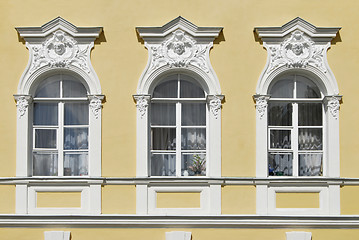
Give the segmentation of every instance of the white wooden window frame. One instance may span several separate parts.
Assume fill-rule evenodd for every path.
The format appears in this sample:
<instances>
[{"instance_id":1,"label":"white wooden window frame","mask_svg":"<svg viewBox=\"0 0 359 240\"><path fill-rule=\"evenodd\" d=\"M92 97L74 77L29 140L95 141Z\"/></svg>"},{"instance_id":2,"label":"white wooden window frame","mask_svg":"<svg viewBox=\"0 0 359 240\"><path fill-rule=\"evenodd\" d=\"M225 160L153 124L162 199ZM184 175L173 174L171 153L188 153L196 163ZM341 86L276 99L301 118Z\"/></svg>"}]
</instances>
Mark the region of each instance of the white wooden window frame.
<instances>
[{"instance_id":1,"label":"white wooden window frame","mask_svg":"<svg viewBox=\"0 0 359 240\"><path fill-rule=\"evenodd\" d=\"M158 153L164 154L168 154L173 153L176 155L176 176L179 177L183 176L181 173L182 166L181 165L182 161L181 160L183 154L204 154L206 158L206 172L205 176L208 176L208 164L207 164L210 160L207 150L208 142L208 126L208 108L206 105L206 124L199 126L192 126L182 125L182 105L186 103L202 103L206 104L206 97L202 98L180 98L180 81L185 81L181 78L181 74L177 74L177 83L178 89L177 94L177 98L152 98L151 103L175 103L176 124L172 126L156 125L151 124L150 128L167 128L174 128L176 131L176 150L170 150L172 151L164 150L150 150L152 155ZM181 146L181 134L183 128L200 128L206 130L206 148L203 150L183 150ZM149 162L149 171L148 175L152 177L157 177L155 176L151 176L151 170L150 168L151 162ZM156 176L159 177L167 177L165 176Z\"/></svg>"},{"instance_id":2,"label":"white wooden window frame","mask_svg":"<svg viewBox=\"0 0 359 240\"><path fill-rule=\"evenodd\" d=\"M141 178L145 177L149 177L150 142L149 117L148 111L151 100L151 94L154 87L167 76L177 74L183 74L195 79L202 88L206 94L206 100L208 104L206 146L207 151L206 160L207 167L206 171L207 177L221 177L221 113L222 101L224 97L221 93L220 85L217 77L210 63L209 52L213 46L213 42L219 35L222 30L220 27L199 27L181 17L178 17L161 27L137 27L136 29L140 37L144 40L145 46L148 50L149 54L148 63L139 80L136 94L133 96L135 100L137 109L136 150L136 176ZM137 197L137 214L150 214L148 207L148 185L136 185ZM218 206L214 207L213 213L220 214L220 201L213 200ZM180 48L175 50L173 46L179 44ZM218 198L213 194L209 194L211 198ZM183 212L179 211L176 213L183 216ZM215 187L210 186L211 193ZM215 191L220 197L220 191Z\"/></svg>"},{"instance_id":3,"label":"white wooden window frame","mask_svg":"<svg viewBox=\"0 0 359 240\"><path fill-rule=\"evenodd\" d=\"M256 177L270 179L274 177L268 177L268 155L267 157L268 141L267 108L269 99L268 90L271 84L281 76L289 74L294 74L306 76L314 82L323 94L324 115L323 116L323 155L324 163L323 176L310 178L335 178L339 177L340 171L339 148L339 107L341 98L335 77L329 66L326 53L330 47L332 38L335 38L340 28L327 28L317 27L298 17L280 27L258 27L254 29L255 33L263 43L263 47L267 50L267 62L260 76L258 81L254 98L256 105ZM262 215L266 215L270 214L269 201L273 201L273 196L268 193L270 183L257 186L257 214ZM329 209L326 213L322 212L317 213L335 215L340 214L340 194L338 185L330 185L328 181L328 193L325 197L327 202L329 202ZM304 44L300 46L302 52L296 52L291 48L298 39ZM285 186L288 181L281 177L275 177L284 179L279 183ZM296 179L307 178L304 176L298 177L294 176L289 179ZM297 189L299 193L302 189L298 186ZM301 212L305 215L309 214L304 211ZM290 215L290 210L286 212Z\"/></svg>"},{"instance_id":4,"label":"white wooden window frame","mask_svg":"<svg viewBox=\"0 0 359 240\"><path fill-rule=\"evenodd\" d=\"M101 133L102 103L103 97L100 82L96 73L91 64L90 55L95 39L97 39L102 31L102 27L77 27L69 22L60 17L58 17L39 27L22 27L16 28L19 34L20 38L24 39L29 50L29 62L20 79L17 92L14 96L16 101L17 111L16 177L28 177L32 175L32 111L33 113L32 105L34 92L39 83L49 75L64 74L72 75L81 81L88 91L87 101L89 101L89 154L88 159L89 163L89 177L101 177ZM20 213L24 214L28 213L28 184L16 185L16 213ZM95 194L101 194L101 192L95 191L90 196L90 200L95 203L99 197ZM52 47L55 42L64 45L56 50ZM62 177L59 183L66 182L66 177ZM96 207L94 211L100 214L100 208Z\"/></svg>"},{"instance_id":5,"label":"white wooden window frame","mask_svg":"<svg viewBox=\"0 0 359 240\"><path fill-rule=\"evenodd\" d=\"M63 177L64 175L64 152L68 153L73 152L73 153L82 152L86 152L88 155L90 151L89 146L90 138L88 134L88 149L64 150L64 132L66 128L87 128L89 134L90 131L90 125L65 125L64 120L64 105L67 103L85 103L89 106L89 100L87 97L67 98L62 96L63 92L62 84L63 81L61 77L60 86L60 98L33 98L33 104L38 103L56 103L58 107L58 124L55 126L43 126L41 125L37 126L33 124L32 127L32 139L33 151L39 152L48 151L56 151L58 156L58 175L56 176ZM39 129L47 129L56 130L56 148L36 148L35 143L35 131ZM89 155L87 161L88 169L89 172ZM29 169L30 173L33 169ZM91 110L89 109L89 115ZM50 175L45 177L51 177ZM78 177L76 176L70 176L73 177ZM33 164L31 167L33 168Z\"/></svg>"},{"instance_id":6,"label":"white wooden window frame","mask_svg":"<svg viewBox=\"0 0 359 240\"><path fill-rule=\"evenodd\" d=\"M323 170L323 176L326 176L327 167L326 154L326 145L327 141L323 141L326 137L325 126L325 113L323 105L323 97L319 98L297 98L296 79L297 73L294 78L293 98L269 98L268 103L272 102L283 103L290 103L292 106L292 126L268 126L267 135L267 145L268 153L293 153L292 164L292 176L297 177L299 176L299 153L305 153L317 154L319 153L323 154L322 158ZM300 126L298 123L298 119L299 114L298 105L298 104L302 103L318 103L322 104L322 126ZM309 128L322 129L322 150L298 150L298 134L300 128ZM270 130L287 130L291 131L291 149L275 149L270 147ZM266 175L270 178L271 176ZM321 92L321 96L323 95Z\"/></svg>"}]
</instances>

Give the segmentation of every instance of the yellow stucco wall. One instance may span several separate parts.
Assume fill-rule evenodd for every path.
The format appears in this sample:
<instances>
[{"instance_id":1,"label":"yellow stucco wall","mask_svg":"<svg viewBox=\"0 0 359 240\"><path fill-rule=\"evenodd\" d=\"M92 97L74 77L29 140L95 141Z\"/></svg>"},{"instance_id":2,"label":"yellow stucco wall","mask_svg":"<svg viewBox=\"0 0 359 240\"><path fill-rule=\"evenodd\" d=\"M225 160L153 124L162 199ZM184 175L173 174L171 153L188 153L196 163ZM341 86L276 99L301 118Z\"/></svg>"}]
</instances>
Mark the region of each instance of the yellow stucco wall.
<instances>
[{"instance_id":1,"label":"yellow stucco wall","mask_svg":"<svg viewBox=\"0 0 359 240\"><path fill-rule=\"evenodd\" d=\"M11 214L15 213L15 186L9 185L3 185L1 186L0 187L0 214Z\"/></svg>"},{"instance_id":2,"label":"yellow stucco wall","mask_svg":"<svg viewBox=\"0 0 359 240\"><path fill-rule=\"evenodd\" d=\"M200 193L190 192L161 192L156 194L157 196L157 208L199 208L201 207L200 202Z\"/></svg>"},{"instance_id":3,"label":"yellow stucco wall","mask_svg":"<svg viewBox=\"0 0 359 240\"><path fill-rule=\"evenodd\" d=\"M279 192L281 193L276 193L276 208L318 208L320 207L319 202L319 193L307 193L301 192L297 193L287 192Z\"/></svg>"},{"instance_id":4,"label":"yellow stucco wall","mask_svg":"<svg viewBox=\"0 0 359 240\"><path fill-rule=\"evenodd\" d=\"M0 1L0 20L1 39L0 50L0 70L2 74L0 84L0 99L3 113L0 123L0 165L0 177L15 176L16 107L12 96L16 91L20 77L26 66L28 59L28 51L23 42L19 40L15 27L24 26L40 26L59 15L77 26L104 26L104 34L96 42L92 55L92 64L99 77L106 100L103 108L102 131L102 174L107 177L135 177L136 153L136 109L132 97L136 90L138 80L147 63L147 51L137 36L135 30L135 26L161 26L180 15L199 26L217 26L224 27L223 35L216 42L211 52L211 61L221 84L222 92L226 96L222 114L222 176L255 177L255 110L252 98L259 76L265 65L267 54L263 47L254 37L253 28L259 26L280 26L298 16L317 26L330 27L341 26L340 36L328 52L328 61L338 81L340 93L344 95L340 113L341 177L359 177L359 168L358 155L359 141L355 140L359 131L359 113L357 105L357 92L359 88L356 69L359 63L359 48L357 42L359 35L355 25L359 18L357 11L359 4L356 0L339 1L333 0L323 1L304 0L299 4L284 0L267 1L263 0L225 0L220 3L215 0L185 0L180 2L172 0L132 1L106 0L106 2L94 0L83 1L77 0L50 0L46 1L30 0ZM255 214L255 187L228 186L223 188L222 205L223 214ZM103 213L135 213L135 186L104 186L102 200ZM9 193L10 198L0 197L0 206L9 206L9 213L14 211L14 186L0 186L1 193ZM342 192L342 204L343 212L350 214L351 210L345 203L349 198L351 190L344 188ZM87 235L84 230L77 230ZM240 206L249 206L244 209ZM329 239L334 239L331 234Z\"/></svg>"},{"instance_id":5,"label":"yellow stucco wall","mask_svg":"<svg viewBox=\"0 0 359 240\"><path fill-rule=\"evenodd\" d=\"M136 189L134 185L107 185L102 188L102 214L136 214Z\"/></svg>"},{"instance_id":6,"label":"yellow stucco wall","mask_svg":"<svg viewBox=\"0 0 359 240\"><path fill-rule=\"evenodd\" d=\"M104 239L109 240L126 239L133 240L137 239L160 240L165 240L165 232L176 231L187 231L192 232L192 238L198 240L218 239L239 240L257 239L278 240L286 240L285 232L296 231L312 232L313 240L335 240L339 239L356 240L359 233L359 230L355 229L271 229L207 229L195 228L191 229L155 228L146 228L142 229L134 228L97 228L93 229L89 228L56 228L55 231L71 231L71 239L82 240L91 240ZM21 240L35 240L44 239L44 231L54 231L54 229L38 228L29 229L23 228L7 228L5 229L0 229L1 239L4 240L10 240L14 239Z\"/></svg>"},{"instance_id":7,"label":"yellow stucco wall","mask_svg":"<svg viewBox=\"0 0 359 240\"><path fill-rule=\"evenodd\" d=\"M28 60L28 51L19 39L14 27L21 26L40 26L59 15L78 26L104 26L104 33L92 52L92 63L99 77L107 101L103 109L103 131L102 168L104 176L135 176L135 116L135 107L131 95L135 93L138 80L147 63L147 50L137 37L135 30L135 26L160 26L180 15L199 26L224 26L223 36L217 41L211 52L211 61L220 81L222 91L226 96L226 101L223 107L222 138L222 176L255 176L255 111L252 96L255 92L257 81L266 61L266 52L260 43L255 40L253 28L257 26L279 26L298 16L318 26L341 26L340 39L328 52L328 61L338 81L340 91L344 96L341 112L340 138L341 144L341 176L358 177L357 149L359 145L358 141L353 141L356 137L359 127L356 123L359 119L356 102L356 92L359 86L355 70L359 60L358 48L356 42L359 34L353 25L359 18L355 10L359 3L354 0L341 2L339 7L337 1L331 0L326 2L306 0L297 5L285 0L267 1L260 0L224 1L219 4L214 0L182 1L184 2L158 0L148 1L127 1L109 0L104 3L96 0L82 1L56 0L42 1L32 0L26 1L0 1L2 42L0 49L0 69L2 73L2 80L0 84L0 98L4 115L0 124L0 149L2 155L0 162L6 162L7 168L0 168L0 176L14 176L15 172L16 109L12 94L16 93L17 84Z\"/></svg>"},{"instance_id":8,"label":"yellow stucco wall","mask_svg":"<svg viewBox=\"0 0 359 240\"><path fill-rule=\"evenodd\" d=\"M37 208L80 208L81 206L81 192L37 192L36 195L36 204Z\"/></svg>"},{"instance_id":9,"label":"yellow stucco wall","mask_svg":"<svg viewBox=\"0 0 359 240\"><path fill-rule=\"evenodd\" d=\"M256 188L253 186L233 186L229 185L222 188L222 214L256 214Z\"/></svg>"}]
</instances>

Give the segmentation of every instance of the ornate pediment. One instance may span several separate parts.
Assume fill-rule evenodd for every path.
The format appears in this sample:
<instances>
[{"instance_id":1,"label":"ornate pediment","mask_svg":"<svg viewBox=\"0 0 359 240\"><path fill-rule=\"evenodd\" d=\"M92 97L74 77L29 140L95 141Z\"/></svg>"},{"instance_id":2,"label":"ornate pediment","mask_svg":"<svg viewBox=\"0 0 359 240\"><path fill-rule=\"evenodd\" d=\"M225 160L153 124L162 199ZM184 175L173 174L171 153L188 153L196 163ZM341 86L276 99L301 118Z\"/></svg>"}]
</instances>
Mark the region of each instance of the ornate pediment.
<instances>
[{"instance_id":1,"label":"ornate pediment","mask_svg":"<svg viewBox=\"0 0 359 240\"><path fill-rule=\"evenodd\" d=\"M95 39L98 38L102 31L102 27L89 27L83 28L77 27L60 17L58 17L40 27L22 27L16 28L21 38L25 40L27 48L29 49L29 62L20 82L18 94L24 92L25 82L33 76L37 72L45 72L54 69L68 69L89 77L94 82L99 82L96 74L91 65L90 58L90 52L93 47ZM97 84L95 93L100 93L99 83Z\"/></svg>"},{"instance_id":2,"label":"ornate pediment","mask_svg":"<svg viewBox=\"0 0 359 240\"><path fill-rule=\"evenodd\" d=\"M147 67L141 77L140 83L143 82L153 74L161 69L195 69L209 76L214 82L218 82L217 78L210 63L209 52L213 45L213 41L216 39L223 28L217 27L198 27L192 23L181 17L179 17L160 27L137 27L136 29L139 35L144 41L145 45L149 52L149 59Z\"/></svg>"},{"instance_id":3,"label":"ornate pediment","mask_svg":"<svg viewBox=\"0 0 359 240\"><path fill-rule=\"evenodd\" d=\"M280 27L258 27L254 29L259 39L263 42L263 46L267 49L268 55L266 67L263 71L258 84L256 94L266 94L266 80L271 78L281 72L292 69L301 69L313 72L318 72L331 82L332 93L337 93L337 87L336 82L328 64L326 53L330 46L332 41L336 36L340 28L320 28L313 25L298 17Z\"/></svg>"}]
</instances>

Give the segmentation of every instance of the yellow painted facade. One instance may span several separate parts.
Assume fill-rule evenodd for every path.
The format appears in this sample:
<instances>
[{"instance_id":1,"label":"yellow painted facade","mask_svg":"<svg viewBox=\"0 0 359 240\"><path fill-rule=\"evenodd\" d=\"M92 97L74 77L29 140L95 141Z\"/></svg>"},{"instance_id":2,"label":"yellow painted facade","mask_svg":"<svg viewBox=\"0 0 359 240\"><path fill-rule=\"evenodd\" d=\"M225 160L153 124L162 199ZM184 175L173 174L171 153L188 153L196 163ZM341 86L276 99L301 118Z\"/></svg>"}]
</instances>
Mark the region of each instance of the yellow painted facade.
<instances>
[{"instance_id":1,"label":"yellow painted facade","mask_svg":"<svg viewBox=\"0 0 359 240\"><path fill-rule=\"evenodd\" d=\"M5 219L0 219L0 239L44 240L44 231L71 231L71 240L109 239L128 239L165 240L165 232L178 231L192 232L192 240L237 239L251 239L286 240L285 233L294 231L311 232L313 240L358 239L359 231L359 165L358 156L359 142L356 138L359 132L359 114L357 102L359 83L356 71L359 65L359 48L357 42L359 35L357 29L359 1L355 0L336 1L332 0L322 1L304 0L297 2L282 0L267 1L263 0L194 0L175 1L171 0L108 0L104 1L88 0L39 1L1 0L0 5L0 30L1 34L0 55L0 101L2 105L2 115L0 125L0 212ZM102 176L95 177L112 179L113 183L109 184L104 180L100 185L101 216L136 216L136 206L139 200L136 193L141 183L136 186L136 105L132 97L136 92L138 81L147 63L149 53L135 28L142 26L154 27L162 26L180 15L200 27L224 27L210 52L210 60L226 99L222 103L221 130L221 177L231 180L245 179L245 183L227 184L225 179L220 184L220 206L222 215L242 218L246 216L257 217L257 187L256 170L256 108L252 97L255 93L258 79L266 64L267 52L253 30L257 27L281 26L298 16L318 27L342 27L327 53L328 63L336 78L342 98L340 109L340 177L334 179L339 180L340 216L352 215L357 223L352 225L331 219L334 223L326 228L322 222L319 228L315 227L315 218L309 227L303 224L299 226L276 227L274 223L254 225L208 225L198 226L189 224L185 227L179 227L175 224L151 225L131 225L113 223L97 226L85 223L80 227L73 223L48 225L44 227L40 224L34 227L30 224L19 227L6 216L16 216L16 193L14 180L19 180L16 176L16 103L13 96L17 91L19 80L28 62L29 52L15 28L40 26L59 16L79 27L103 26L103 31L96 41L91 53L91 62L98 76L105 99L102 110L102 159L101 164ZM37 208L84 208L80 192L42 192L37 192ZM157 208L201 208L200 192L171 192L156 192ZM302 193L276 192L276 208L320 208L320 193ZM174 187L170 180L166 180L165 186ZM199 187L208 186L201 182L194 186ZM312 186L309 180L304 184L307 188ZM150 181L149 186L161 185ZM43 180L35 179L36 185ZM90 212L85 216L97 215ZM283 216L273 214L279 219ZM69 187L77 184L70 182ZM209 213L205 217L216 215ZM81 183L81 187L88 185Z\"/></svg>"}]
</instances>

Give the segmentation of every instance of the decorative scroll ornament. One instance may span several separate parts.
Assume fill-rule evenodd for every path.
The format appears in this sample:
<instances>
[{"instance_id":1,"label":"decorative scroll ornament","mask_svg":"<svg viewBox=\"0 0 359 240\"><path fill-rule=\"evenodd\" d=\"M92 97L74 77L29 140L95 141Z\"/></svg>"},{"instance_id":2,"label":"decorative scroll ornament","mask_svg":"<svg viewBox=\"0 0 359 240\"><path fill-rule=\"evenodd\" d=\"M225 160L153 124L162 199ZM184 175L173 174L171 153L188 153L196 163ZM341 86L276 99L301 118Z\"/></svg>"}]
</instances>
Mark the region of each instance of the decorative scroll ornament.
<instances>
[{"instance_id":1,"label":"decorative scroll ornament","mask_svg":"<svg viewBox=\"0 0 359 240\"><path fill-rule=\"evenodd\" d=\"M332 96L331 96L327 98L327 105L328 109L332 116L336 119L338 119L339 112L340 106L340 97Z\"/></svg>"},{"instance_id":2,"label":"decorative scroll ornament","mask_svg":"<svg viewBox=\"0 0 359 240\"><path fill-rule=\"evenodd\" d=\"M96 119L98 119L99 115L100 115L100 111L102 107L102 104L103 96L99 96L93 95L88 97L90 98L90 101L89 106Z\"/></svg>"},{"instance_id":3,"label":"decorative scroll ornament","mask_svg":"<svg viewBox=\"0 0 359 240\"><path fill-rule=\"evenodd\" d=\"M278 46L272 46L268 47L271 60L270 59L269 72L270 72L279 67L284 65L290 68L304 68L310 65L315 67L326 73L327 70L324 63L324 53L326 46L320 45L316 46L314 42L301 31L300 30L296 30L285 40Z\"/></svg>"},{"instance_id":4,"label":"decorative scroll ornament","mask_svg":"<svg viewBox=\"0 0 359 240\"><path fill-rule=\"evenodd\" d=\"M209 68L206 61L206 53L209 47L209 45L204 46L197 44L195 40L186 34L181 30L176 30L168 40L164 42L159 46L155 46L151 47L152 55L152 60L150 70L158 69L157 68L167 64L171 67L187 67L191 64L200 68L206 72L209 72Z\"/></svg>"},{"instance_id":5,"label":"decorative scroll ornament","mask_svg":"<svg viewBox=\"0 0 359 240\"><path fill-rule=\"evenodd\" d=\"M134 96L136 101L136 107L138 108L141 118L143 118L143 117L147 111L147 108L149 104L148 105L149 99L149 97L148 96L144 96L140 95L141 96Z\"/></svg>"},{"instance_id":6,"label":"decorative scroll ornament","mask_svg":"<svg viewBox=\"0 0 359 240\"><path fill-rule=\"evenodd\" d=\"M40 67L44 65L54 68L64 68L69 67L70 64L74 64L81 68L88 73L90 72L87 62L88 46L81 50L78 45L76 40L69 36L65 32L58 30L52 34L52 36L39 46L32 46L33 55L33 59L32 64L30 68L30 74L31 74Z\"/></svg>"},{"instance_id":7,"label":"decorative scroll ornament","mask_svg":"<svg viewBox=\"0 0 359 240\"><path fill-rule=\"evenodd\" d=\"M218 119L218 118L220 111L222 105L223 95L210 95L212 96L208 96L208 98L210 110L216 119Z\"/></svg>"},{"instance_id":8,"label":"decorative scroll ornament","mask_svg":"<svg viewBox=\"0 0 359 240\"><path fill-rule=\"evenodd\" d=\"M264 115L265 114L267 109L268 103L267 103L269 98L268 96L258 95L256 95L255 97L254 95L255 103L256 101L255 105L259 115L259 118L262 119Z\"/></svg>"},{"instance_id":9,"label":"decorative scroll ornament","mask_svg":"<svg viewBox=\"0 0 359 240\"><path fill-rule=\"evenodd\" d=\"M18 114L19 118L20 118L25 115L26 112L28 108L29 102L29 97L24 96L20 96L16 98L16 104L19 115Z\"/></svg>"}]
</instances>

